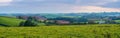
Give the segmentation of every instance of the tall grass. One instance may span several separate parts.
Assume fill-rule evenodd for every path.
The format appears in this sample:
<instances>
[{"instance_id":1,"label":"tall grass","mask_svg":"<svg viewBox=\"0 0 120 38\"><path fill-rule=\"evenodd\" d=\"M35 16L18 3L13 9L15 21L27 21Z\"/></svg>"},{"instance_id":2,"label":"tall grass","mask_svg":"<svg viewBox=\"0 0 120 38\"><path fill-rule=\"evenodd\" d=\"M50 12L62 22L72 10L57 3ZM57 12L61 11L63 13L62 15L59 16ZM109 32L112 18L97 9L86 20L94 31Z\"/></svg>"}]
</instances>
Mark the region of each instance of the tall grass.
<instances>
[{"instance_id":1,"label":"tall grass","mask_svg":"<svg viewBox=\"0 0 120 38\"><path fill-rule=\"evenodd\" d=\"M111 24L102 24L104 25L98 24L100 25L88 25L74 26L75 25L71 26L48 26L34 27L0 27L0 38L120 38L120 26L119 25Z\"/></svg>"}]
</instances>

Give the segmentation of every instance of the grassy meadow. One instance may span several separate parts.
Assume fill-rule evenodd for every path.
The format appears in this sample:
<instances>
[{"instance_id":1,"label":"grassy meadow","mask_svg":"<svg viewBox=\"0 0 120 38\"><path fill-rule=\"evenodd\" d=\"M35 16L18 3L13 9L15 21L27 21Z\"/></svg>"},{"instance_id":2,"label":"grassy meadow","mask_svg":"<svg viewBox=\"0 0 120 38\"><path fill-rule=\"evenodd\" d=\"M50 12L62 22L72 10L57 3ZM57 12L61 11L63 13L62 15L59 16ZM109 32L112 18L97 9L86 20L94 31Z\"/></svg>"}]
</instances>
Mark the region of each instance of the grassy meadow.
<instances>
[{"instance_id":1,"label":"grassy meadow","mask_svg":"<svg viewBox=\"0 0 120 38\"><path fill-rule=\"evenodd\" d=\"M0 38L120 38L120 25L119 27L120 24L95 24L81 25L57 25L45 26L45 24L43 23L39 23L38 25L40 26L34 27L18 27L20 22L22 21L26 21L24 20L13 18L0 16ZM6 26L8 27L5 27Z\"/></svg>"},{"instance_id":2,"label":"grassy meadow","mask_svg":"<svg viewBox=\"0 0 120 38\"><path fill-rule=\"evenodd\" d=\"M97 24L93 25L76 25L66 26L68 25L62 26L47 26L33 27L0 27L0 38L120 38L120 26L115 24Z\"/></svg>"},{"instance_id":3,"label":"grassy meadow","mask_svg":"<svg viewBox=\"0 0 120 38\"><path fill-rule=\"evenodd\" d=\"M14 27L15 26L19 26L19 24L21 21L25 21L23 20L22 20L14 18L8 17L0 16L0 26L9 26Z\"/></svg>"}]
</instances>

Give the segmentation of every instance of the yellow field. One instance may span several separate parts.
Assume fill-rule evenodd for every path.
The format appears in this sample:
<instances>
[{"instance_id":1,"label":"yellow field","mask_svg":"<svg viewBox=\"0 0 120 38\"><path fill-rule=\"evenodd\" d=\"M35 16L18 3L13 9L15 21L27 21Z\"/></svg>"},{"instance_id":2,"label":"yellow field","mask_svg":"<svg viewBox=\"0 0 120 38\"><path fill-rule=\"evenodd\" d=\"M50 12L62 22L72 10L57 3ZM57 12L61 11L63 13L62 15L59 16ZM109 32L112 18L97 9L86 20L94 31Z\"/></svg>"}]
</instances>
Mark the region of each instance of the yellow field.
<instances>
[{"instance_id":1,"label":"yellow field","mask_svg":"<svg viewBox=\"0 0 120 38\"><path fill-rule=\"evenodd\" d=\"M66 26L47 26L33 27L0 27L0 38L120 38L120 26L119 25L111 24L112 25L108 24L103 24L101 25L83 25L79 26L79 25L74 26L76 25Z\"/></svg>"}]
</instances>

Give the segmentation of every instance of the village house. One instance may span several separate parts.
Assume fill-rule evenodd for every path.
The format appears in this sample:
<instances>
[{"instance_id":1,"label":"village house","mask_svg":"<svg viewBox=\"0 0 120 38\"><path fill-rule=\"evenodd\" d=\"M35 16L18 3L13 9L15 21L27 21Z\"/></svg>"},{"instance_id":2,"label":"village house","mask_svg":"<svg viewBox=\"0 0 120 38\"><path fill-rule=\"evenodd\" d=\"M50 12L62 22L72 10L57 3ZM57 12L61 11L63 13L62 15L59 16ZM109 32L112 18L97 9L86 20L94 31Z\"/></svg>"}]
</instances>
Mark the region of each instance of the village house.
<instances>
[{"instance_id":1,"label":"village house","mask_svg":"<svg viewBox=\"0 0 120 38\"><path fill-rule=\"evenodd\" d=\"M88 22L90 24L105 24L106 22L106 20L102 19L89 19Z\"/></svg>"},{"instance_id":2,"label":"village house","mask_svg":"<svg viewBox=\"0 0 120 38\"><path fill-rule=\"evenodd\" d=\"M34 16L32 17L38 21L44 21L48 19L42 16Z\"/></svg>"},{"instance_id":3,"label":"village house","mask_svg":"<svg viewBox=\"0 0 120 38\"><path fill-rule=\"evenodd\" d=\"M57 20L56 23L59 24L70 24L70 22L69 21L61 20Z\"/></svg>"},{"instance_id":4,"label":"village house","mask_svg":"<svg viewBox=\"0 0 120 38\"><path fill-rule=\"evenodd\" d=\"M28 18L28 16L18 16L15 18L27 20Z\"/></svg>"},{"instance_id":5,"label":"village house","mask_svg":"<svg viewBox=\"0 0 120 38\"><path fill-rule=\"evenodd\" d=\"M107 22L103 20L99 20L98 23L101 24L105 24Z\"/></svg>"}]
</instances>

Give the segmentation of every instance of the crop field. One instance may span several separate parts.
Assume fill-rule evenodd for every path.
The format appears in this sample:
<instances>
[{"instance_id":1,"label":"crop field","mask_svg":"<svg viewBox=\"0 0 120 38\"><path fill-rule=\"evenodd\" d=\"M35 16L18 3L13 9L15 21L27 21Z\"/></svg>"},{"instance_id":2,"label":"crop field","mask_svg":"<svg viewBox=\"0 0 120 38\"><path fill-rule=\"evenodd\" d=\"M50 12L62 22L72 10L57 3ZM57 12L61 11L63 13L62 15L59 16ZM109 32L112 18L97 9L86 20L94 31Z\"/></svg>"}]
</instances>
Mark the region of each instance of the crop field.
<instances>
[{"instance_id":1,"label":"crop field","mask_svg":"<svg viewBox=\"0 0 120 38\"><path fill-rule=\"evenodd\" d=\"M47 26L33 27L0 27L0 38L120 38L120 28L119 24L115 25L117 24L99 24L95 25L78 25L64 26Z\"/></svg>"}]
</instances>

